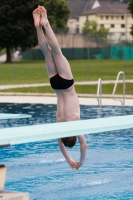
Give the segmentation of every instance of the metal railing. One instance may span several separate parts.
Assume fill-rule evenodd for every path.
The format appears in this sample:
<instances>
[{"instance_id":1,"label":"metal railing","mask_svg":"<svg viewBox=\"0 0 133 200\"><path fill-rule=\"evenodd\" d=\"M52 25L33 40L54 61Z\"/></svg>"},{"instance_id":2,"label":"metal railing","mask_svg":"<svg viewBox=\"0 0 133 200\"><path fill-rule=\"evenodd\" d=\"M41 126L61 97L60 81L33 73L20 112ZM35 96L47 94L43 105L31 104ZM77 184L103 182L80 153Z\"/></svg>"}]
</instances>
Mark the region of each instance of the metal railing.
<instances>
[{"instance_id":1,"label":"metal railing","mask_svg":"<svg viewBox=\"0 0 133 200\"><path fill-rule=\"evenodd\" d=\"M117 77L114 88L112 95L113 100L118 101L122 102L121 103L121 106L125 106L125 73L122 71L120 71L117 76ZM119 77L122 73L123 77L123 99L122 100L120 99L115 99L114 95L116 90L117 85L118 83Z\"/></svg>"},{"instance_id":2,"label":"metal railing","mask_svg":"<svg viewBox=\"0 0 133 200\"><path fill-rule=\"evenodd\" d=\"M96 96L98 101L98 105L101 106L102 104L102 81L100 77L98 81L97 95L98 96Z\"/></svg>"}]
</instances>

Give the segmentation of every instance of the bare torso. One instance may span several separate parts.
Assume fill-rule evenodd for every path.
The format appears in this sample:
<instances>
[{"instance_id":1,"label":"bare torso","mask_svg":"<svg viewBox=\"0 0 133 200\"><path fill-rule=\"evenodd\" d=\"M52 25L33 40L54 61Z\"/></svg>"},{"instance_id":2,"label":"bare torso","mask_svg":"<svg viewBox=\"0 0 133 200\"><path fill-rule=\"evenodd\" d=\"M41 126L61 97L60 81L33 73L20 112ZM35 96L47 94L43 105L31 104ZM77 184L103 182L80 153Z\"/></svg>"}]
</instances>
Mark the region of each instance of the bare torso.
<instances>
[{"instance_id":1,"label":"bare torso","mask_svg":"<svg viewBox=\"0 0 133 200\"><path fill-rule=\"evenodd\" d=\"M57 107L56 120L57 122L68 121L75 121L80 119L80 112L79 101L76 93L75 90L74 86L71 86L71 87L65 90L56 90L57 98Z\"/></svg>"}]
</instances>

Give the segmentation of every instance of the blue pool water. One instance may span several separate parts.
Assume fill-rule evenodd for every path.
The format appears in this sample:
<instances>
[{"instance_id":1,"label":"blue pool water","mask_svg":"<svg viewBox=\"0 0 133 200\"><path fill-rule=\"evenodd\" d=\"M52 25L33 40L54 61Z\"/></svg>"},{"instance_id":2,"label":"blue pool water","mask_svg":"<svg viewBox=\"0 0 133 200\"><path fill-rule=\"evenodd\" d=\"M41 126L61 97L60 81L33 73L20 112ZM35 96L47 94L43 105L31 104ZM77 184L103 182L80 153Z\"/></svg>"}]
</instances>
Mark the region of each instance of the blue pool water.
<instances>
[{"instance_id":1,"label":"blue pool water","mask_svg":"<svg viewBox=\"0 0 133 200\"><path fill-rule=\"evenodd\" d=\"M25 192L30 192L30 200L96 200L115 199L124 200L133 199L133 129L127 129L118 131L99 133L85 136L87 141L88 147L86 159L84 165L77 171L73 171L68 165L60 151L56 140L52 140L40 142L17 145L0 149L0 164L4 163L7 167L7 175L5 187L5 190ZM28 125L46 123L51 123L55 122L56 106L54 105L30 104L0 104L0 112L5 113L13 113L32 114L32 119L22 119L0 120L0 128L6 127ZM133 107L126 107L123 109L120 107L110 107L104 106L100 112L98 106L81 106L81 119L85 119L120 115L133 114ZM67 150L74 160L79 160L79 143L77 143L75 147Z\"/></svg>"}]
</instances>

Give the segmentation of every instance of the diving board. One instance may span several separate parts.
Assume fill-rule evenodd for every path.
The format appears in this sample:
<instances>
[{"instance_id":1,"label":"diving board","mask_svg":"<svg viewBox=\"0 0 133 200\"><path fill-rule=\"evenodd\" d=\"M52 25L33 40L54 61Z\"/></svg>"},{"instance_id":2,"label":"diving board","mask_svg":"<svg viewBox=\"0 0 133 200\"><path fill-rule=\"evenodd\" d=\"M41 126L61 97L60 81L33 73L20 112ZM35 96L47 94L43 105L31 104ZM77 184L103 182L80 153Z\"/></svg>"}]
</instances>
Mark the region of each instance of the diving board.
<instances>
[{"instance_id":1,"label":"diving board","mask_svg":"<svg viewBox=\"0 0 133 200\"><path fill-rule=\"evenodd\" d=\"M4 128L0 129L0 146L12 145L24 143L41 141L65 137L74 136L85 134L91 134L103 132L107 131L111 131L120 129L124 129L133 128L133 115L128 115L124 116L120 116L101 118L92 119L66 122L50 123L46 124L34 125L20 127Z\"/></svg>"},{"instance_id":2,"label":"diving board","mask_svg":"<svg viewBox=\"0 0 133 200\"><path fill-rule=\"evenodd\" d=\"M22 114L14 114L4 113L0 113L0 120L7 119L11 119L24 118L30 118L31 116L32 115Z\"/></svg>"}]
</instances>

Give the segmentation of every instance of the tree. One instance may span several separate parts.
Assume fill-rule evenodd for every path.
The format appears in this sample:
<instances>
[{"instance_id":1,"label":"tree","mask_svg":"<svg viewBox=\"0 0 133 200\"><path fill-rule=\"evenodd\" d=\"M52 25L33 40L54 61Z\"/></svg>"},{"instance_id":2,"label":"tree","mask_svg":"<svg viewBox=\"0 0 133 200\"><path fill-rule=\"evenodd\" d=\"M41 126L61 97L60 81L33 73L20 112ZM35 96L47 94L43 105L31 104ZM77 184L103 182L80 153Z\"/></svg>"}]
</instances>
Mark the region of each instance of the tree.
<instances>
[{"instance_id":1,"label":"tree","mask_svg":"<svg viewBox=\"0 0 133 200\"><path fill-rule=\"evenodd\" d=\"M48 17L49 20L51 24L52 28L66 28L66 25L70 15L70 9L67 2L65 1L67 0L44 0L46 9L47 9Z\"/></svg>"},{"instance_id":2,"label":"tree","mask_svg":"<svg viewBox=\"0 0 133 200\"><path fill-rule=\"evenodd\" d=\"M36 31L33 24L33 20L32 13L35 8L39 5L45 6L47 10L49 18L49 20L53 28L55 27L64 28L66 25L67 19L68 21L70 11L67 2L64 0L29 0L4 0L0 0L0 49L5 48L6 48L6 52L7 56L6 62L10 63L11 61L11 50L19 48L25 49L30 48L36 45L37 44Z\"/></svg>"},{"instance_id":3,"label":"tree","mask_svg":"<svg viewBox=\"0 0 133 200\"><path fill-rule=\"evenodd\" d=\"M85 22L83 27L82 29L82 33L90 37L96 37L107 38L107 37L109 33L109 29L108 29L104 27L102 27L98 28L98 25L96 21L92 20L92 21Z\"/></svg>"},{"instance_id":4,"label":"tree","mask_svg":"<svg viewBox=\"0 0 133 200\"><path fill-rule=\"evenodd\" d=\"M102 27L98 28L98 25L96 21L92 20L93 21L88 21L84 23L84 25L82 29L82 33L89 38L89 40L93 41L97 44L97 48L100 44L100 46L103 45L107 44L107 37L109 33L109 29L108 29L104 27Z\"/></svg>"},{"instance_id":5,"label":"tree","mask_svg":"<svg viewBox=\"0 0 133 200\"><path fill-rule=\"evenodd\" d=\"M133 18L133 0L131 0L129 1L128 10L130 10L130 11L132 15ZM129 29L131 29L130 33L133 37L133 26Z\"/></svg>"}]
</instances>

